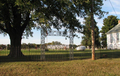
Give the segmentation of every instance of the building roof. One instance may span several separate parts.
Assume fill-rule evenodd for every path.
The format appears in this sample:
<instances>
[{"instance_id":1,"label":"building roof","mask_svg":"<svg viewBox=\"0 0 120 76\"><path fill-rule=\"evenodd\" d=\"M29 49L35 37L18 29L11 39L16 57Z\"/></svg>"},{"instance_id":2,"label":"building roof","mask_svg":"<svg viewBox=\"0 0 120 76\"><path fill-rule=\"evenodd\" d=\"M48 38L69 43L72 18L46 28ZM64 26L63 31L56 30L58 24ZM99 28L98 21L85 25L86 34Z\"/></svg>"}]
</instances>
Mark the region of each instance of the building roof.
<instances>
[{"instance_id":1,"label":"building roof","mask_svg":"<svg viewBox=\"0 0 120 76\"><path fill-rule=\"evenodd\" d=\"M107 32L106 34L114 33L119 32L120 32L120 23L118 24Z\"/></svg>"}]
</instances>

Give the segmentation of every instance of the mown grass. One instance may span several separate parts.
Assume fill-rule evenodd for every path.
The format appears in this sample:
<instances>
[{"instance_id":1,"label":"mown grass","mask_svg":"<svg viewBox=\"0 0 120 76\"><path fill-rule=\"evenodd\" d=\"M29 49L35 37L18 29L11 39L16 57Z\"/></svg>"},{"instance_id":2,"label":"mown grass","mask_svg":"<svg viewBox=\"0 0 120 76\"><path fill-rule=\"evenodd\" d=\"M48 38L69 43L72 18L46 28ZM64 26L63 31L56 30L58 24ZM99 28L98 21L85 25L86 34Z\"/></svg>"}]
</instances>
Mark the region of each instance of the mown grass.
<instances>
[{"instance_id":1,"label":"mown grass","mask_svg":"<svg viewBox=\"0 0 120 76\"><path fill-rule=\"evenodd\" d=\"M69 60L69 50L50 50L45 52L46 61L64 61ZM119 58L120 56L120 50L96 50L95 53L96 57L95 55L96 59L105 58ZM29 49L31 50L25 49L27 50L22 50L22 51L25 56L25 57L20 59L20 60L24 60L25 62L25 60L30 61L31 60L35 60L39 61L40 59L41 53L40 49ZM74 50L74 60L75 60L90 59L91 57L91 50L80 51ZM3 50L1 51L0 52L0 61L3 61L1 62L6 61L8 60L9 61L15 60L16 62L16 59L10 59L9 57L5 57L9 54L9 50ZM106 55L106 57L104 56L102 55Z\"/></svg>"},{"instance_id":2,"label":"mown grass","mask_svg":"<svg viewBox=\"0 0 120 76\"><path fill-rule=\"evenodd\" d=\"M46 61L42 62L38 61L40 62L34 61L35 62L31 61L27 62L28 61L22 62L24 61L18 62L8 62L0 63L0 76L120 76L120 58L116 58L118 59L98 59L94 61L90 60L91 59L80 60L64 61L57 62L49 61L50 62Z\"/></svg>"},{"instance_id":3,"label":"mown grass","mask_svg":"<svg viewBox=\"0 0 120 76\"><path fill-rule=\"evenodd\" d=\"M66 58L69 58L69 51L62 50L52 51L53 50L46 52L46 61L41 61L39 60L40 55L40 51L38 50L29 50L31 51L26 50L22 50L25 56L29 57L27 58L31 57L29 61L29 59L23 59L19 60L19 63L17 60L13 59L10 60L10 59L6 57L9 52L8 50L6 53L5 49L4 51L0 51L0 61L1 59L0 66L0 76L120 76L120 50L97 50L96 53L96 60L94 61L91 60L91 52L90 50L80 51L74 51L74 60L70 60ZM102 57L103 54L106 54L107 56L106 58ZM35 59L39 59L38 60L32 61ZM31 60L32 58L33 60ZM37 57L38 55L38 58ZM56 57L58 58L55 58Z\"/></svg>"}]
</instances>

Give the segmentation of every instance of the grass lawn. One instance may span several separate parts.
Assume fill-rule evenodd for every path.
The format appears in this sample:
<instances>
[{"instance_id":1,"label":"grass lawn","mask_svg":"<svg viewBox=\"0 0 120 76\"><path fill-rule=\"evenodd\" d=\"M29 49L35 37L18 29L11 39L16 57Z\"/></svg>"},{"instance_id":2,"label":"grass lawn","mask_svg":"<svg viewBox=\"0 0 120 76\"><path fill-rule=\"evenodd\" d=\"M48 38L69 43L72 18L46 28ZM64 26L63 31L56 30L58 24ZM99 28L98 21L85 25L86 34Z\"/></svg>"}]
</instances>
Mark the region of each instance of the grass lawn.
<instances>
[{"instance_id":1,"label":"grass lawn","mask_svg":"<svg viewBox=\"0 0 120 76\"><path fill-rule=\"evenodd\" d=\"M50 51L46 52L46 56L48 60L44 61L40 61L36 60L37 61L25 60L24 62L24 59L19 61L13 60L7 60L7 57L5 57L9 52L10 51L4 52L6 51L0 51L0 61L1 59L0 66L0 76L120 76L120 51L118 50L100 50L96 51L96 60L94 61L91 60L91 52L90 50L82 51L74 51L74 60L64 60L65 57L69 57L69 52L67 51L63 51L57 50L59 51ZM31 50L31 52L30 52L23 50L23 53L27 56L35 56L35 54L40 55L40 51L35 50ZM104 54L108 55L107 56L106 58L99 58ZM48 58L52 56L54 59L54 57L59 57L57 58L52 60L51 58ZM60 57L64 56L63 57L62 59L58 58ZM61 56L57 56L58 55L59 55ZM55 55L53 56L51 55ZM36 52L38 53L35 53ZM56 60L57 59L59 60Z\"/></svg>"}]
</instances>

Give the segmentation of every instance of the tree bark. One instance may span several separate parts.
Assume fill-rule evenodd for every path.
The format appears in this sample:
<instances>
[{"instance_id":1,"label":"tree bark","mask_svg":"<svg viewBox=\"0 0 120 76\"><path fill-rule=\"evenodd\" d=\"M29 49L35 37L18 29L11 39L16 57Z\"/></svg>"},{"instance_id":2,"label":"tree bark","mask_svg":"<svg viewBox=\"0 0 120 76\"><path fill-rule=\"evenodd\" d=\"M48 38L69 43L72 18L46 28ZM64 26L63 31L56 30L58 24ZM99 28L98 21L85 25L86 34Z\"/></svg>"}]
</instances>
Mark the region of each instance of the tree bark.
<instances>
[{"instance_id":1,"label":"tree bark","mask_svg":"<svg viewBox=\"0 0 120 76\"><path fill-rule=\"evenodd\" d=\"M10 42L11 46L10 48L10 52L8 56L14 58L23 57L24 56L22 52L21 51L21 39L22 35L15 33L13 34L9 34L10 38Z\"/></svg>"},{"instance_id":2,"label":"tree bark","mask_svg":"<svg viewBox=\"0 0 120 76\"><path fill-rule=\"evenodd\" d=\"M91 24L92 28L91 32L92 44L92 60L95 60L95 39L94 26L94 20L93 7L93 0L91 0Z\"/></svg>"}]
</instances>

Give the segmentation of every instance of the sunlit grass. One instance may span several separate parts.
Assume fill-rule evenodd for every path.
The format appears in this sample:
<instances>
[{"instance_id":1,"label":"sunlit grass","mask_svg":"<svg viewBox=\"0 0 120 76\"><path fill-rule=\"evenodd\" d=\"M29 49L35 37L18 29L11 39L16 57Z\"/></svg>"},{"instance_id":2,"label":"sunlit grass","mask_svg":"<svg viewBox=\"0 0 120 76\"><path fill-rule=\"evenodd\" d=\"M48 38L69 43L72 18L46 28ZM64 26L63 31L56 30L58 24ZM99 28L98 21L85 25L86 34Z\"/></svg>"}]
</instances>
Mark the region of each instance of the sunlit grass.
<instances>
[{"instance_id":1,"label":"sunlit grass","mask_svg":"<svg viewBox=\"0 0 120 76\"><path fill-rule=\"evenodd\" d=\"M42 62L35 61L33 62L34 61L26 62L28 61L24 62L11 62L7 63L9 62L0 63L0 76L7 76L5 75L12 76L10 75L15 76L120 76L120 58L116 58L118 59L100 59L93 61L89 59L85 60L77 60L57 62L46 61Z\"/></svg>"},{"instance_id":2,"label":"sunlit grass","mask_svg":"<svg viewBox=\"0 0 120 76\"><path fill-rule=\"evenodd\" d=\"M69 50L50 50L45 52L46 58L47 59L48 59L54 58L55 60L55 58L59 60L61 58L67 60L65 59L69 59ZM107 56L107 58L116 58L120 56L119 53L120 55L120 50L96 50L95 53L96 57L95 55L96 59L97 59L101 58L103 55L104 54L108 55ZM91 58L91 50L80 51L74 50L73 54L74 52L74 58L77 59L82 59L80 58L84 59L88 59ZM39 49L22 49L22 53L26 56L34 57L35 59L35 57L40 58L41 52L41 50ZM8 50L1 50L0 52L0 56L7 56L8 55L10 51Z\"/></svg>"},{"instance_id":3,"label":"sunlit grass","mask_svg":"<svg viewBox=\"0 0 120 76\"><path fill-rule=\"evenodd\" d=\"M97 50L95 51L96 59L97 60L93 61L91 59L91 50L80 51L74 50L74 60L69 60L69 50L52 50L45 52L46 57L46 61L39 61L41 52L39 49L28 49L24 50L22 49L23 54L26 56L28 56L28 59L26 60L24 60L24 58L18 61L14 59L10 59L7 57L5 57L9 54L9 50L4 50L0 51L0 76L120 76L120 50ZM107 56L106 58L102 57L103 54L106 54ZM31 59L35 60L36 61L31 61Z\"/></svg>"}]
</instances>

